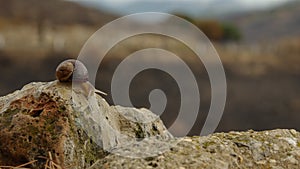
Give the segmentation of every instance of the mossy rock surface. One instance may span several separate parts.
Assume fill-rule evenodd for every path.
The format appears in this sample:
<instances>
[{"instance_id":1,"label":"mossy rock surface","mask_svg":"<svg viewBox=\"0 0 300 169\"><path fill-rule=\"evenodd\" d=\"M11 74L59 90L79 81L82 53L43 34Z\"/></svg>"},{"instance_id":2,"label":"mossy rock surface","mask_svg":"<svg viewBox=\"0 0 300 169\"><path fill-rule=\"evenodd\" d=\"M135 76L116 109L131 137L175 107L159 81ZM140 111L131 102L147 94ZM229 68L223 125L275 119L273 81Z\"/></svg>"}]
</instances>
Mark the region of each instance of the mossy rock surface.
<instances>
[{"instance_id":1,"label":"mossy rock surface","mask_svg":"<svg viewBox=\"0 0 300 169\"><path fill-rule=\"evenodd\" d=\"M136 168L141 169L148 168L163 169L168 168L173 169L208 168L212 169L241 168L245 169L249 168L268 169L272 168L281 169L300 169L300 133L294 130L280 129L275 130L257 132L253 131L241 132L217 133L203 137L196 136L190 137L178 138L178 141L167 151L157 156L145 158L132 158L119 156L114 154L110 154L104 158L100 160L94 165L93 169L102 168Z\"/></svg>"},{"instance_id":2,"label":"mossy rock surface","mask_svg":"<svg viewBox=\"0 0 300 169\"><path fill-rule=\"evenodd\" d=\"M125 112L132 110L128 108L109 106L101 96L95 95L93 97L95 101L92 106L86 105L87 101L86 96L82 94L80 90L72 89L72 84L62 84L56 81L43 83L31 83L25 86L20 90L6 96L0 98L0 166L14 166L35 160L37 161L26 167L35 168L44 168L46 162L50 155L54 162L64 168L88 168L98 160L105 157L109 153L109 149L119 145L123 142L130 141L139 133L139 136L158 136L161 138L174 138L167 130L159 118L152 122L146 123L142 125L136 122L130 121L122 115L126 114L130 114L135 117L135 113L141 114L141 119L156 116L149 111L134 109L134 114ZM98 108L93 113L90 108L94 106ZM153 130L152 127L159 128L159 130ZM118 135L114 133L122 133Z\"/></svg>"},{"instance_id":3,"label":"mossy rock surface","mask_svg":"<svg viewBox=\"0 0 300 169\"><path fill-rule=\"evenodd\" d=\"M95 95L91 98L87 98L77 89L68 84L64 84L55 81L42 83L31 83L25 86L20 90L0 98L0 166L15 166L33 161L27 168L45 168L47 161L51 160L63 168L81 169L115 168L174 168L178 169L199 168L272 168L280 169L289 168L300 169L300 133L292 129L281 129L257 132L253 131L241 132L217 133L202 137L198 136L191 137L175 138L169 133L158 116L146 109L140 109L117 106L110 106L100 95ZM91 105L86 104L91 101Z\"/></svg>"}]
</instances>

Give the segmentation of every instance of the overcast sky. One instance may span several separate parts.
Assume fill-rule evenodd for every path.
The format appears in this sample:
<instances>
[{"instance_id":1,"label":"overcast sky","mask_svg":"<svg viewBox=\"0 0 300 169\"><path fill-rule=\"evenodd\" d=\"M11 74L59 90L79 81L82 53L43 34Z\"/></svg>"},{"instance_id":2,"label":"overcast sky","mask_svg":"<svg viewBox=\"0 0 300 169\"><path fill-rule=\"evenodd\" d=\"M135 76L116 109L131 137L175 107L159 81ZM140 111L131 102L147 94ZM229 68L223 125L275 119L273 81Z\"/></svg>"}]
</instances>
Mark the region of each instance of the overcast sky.
<instances>
[{"instance_id":1,"label":"overcast sky","mask_svg":"<svg viewBox=\"0 0 300 169\"><path fill-rule=\"evenodd\" d=\"M252 6L258 5L256 6L263 5L276 4L288 1L286 0L238 0L242 3L249 5L254 5ZM104 2L108 4L115 5L120 4L124 4L134 2L153 1L151 2L155 1L160 2L163 0L98 0ZM168 0L166 1L175 2L193 2L208 3L217 0ZM224 0L225 2L227 1L225 0Z\"/></svg>"},{"instance_id":2,"label":"overcast sky","mask_svg":"<svg viewBox=\"0 0 300 169\"><path fill-rule=\"evenodd\" d=\"M181 12L189 14L196 16L205 13L209 13L213 12L221 15L229 11L241 11L255 9L262 9L279 5L292 0L70 0L75 1L101 9L120 14L128 14L140 12L177 12Z\"/></svg>"}]
</instances>

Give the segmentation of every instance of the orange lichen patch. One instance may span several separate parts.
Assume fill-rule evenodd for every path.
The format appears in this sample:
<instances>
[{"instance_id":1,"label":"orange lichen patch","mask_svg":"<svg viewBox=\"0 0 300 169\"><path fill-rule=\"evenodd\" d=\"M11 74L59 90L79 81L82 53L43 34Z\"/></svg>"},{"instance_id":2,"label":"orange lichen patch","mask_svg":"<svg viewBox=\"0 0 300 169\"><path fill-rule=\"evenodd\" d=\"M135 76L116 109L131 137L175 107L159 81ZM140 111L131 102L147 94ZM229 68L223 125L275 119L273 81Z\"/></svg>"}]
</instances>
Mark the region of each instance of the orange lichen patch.
<instances>
[{"instance_id":1,"label":"orange lichen patch","mask_svg":"<svg viewBox=\"0 0 300 169\"><path fill-rule=\"evenodd\" d=\"M11 165L22 164L33 160L37 160L37 163L44 164L47 160L36 157L41 156L47 156L49 152L53 153L53 162L58 165L64 161L63 156L64 151L63 146L64 141L70 129L68 123L68 115L65 107L59 104L60 102L53 100L53 98L45 93L41 93L39 97L36 98L31 95L26 96L11 103L8 109L3 113L3 117L0 120L0 129L3 129L0 135L0 148L2 151L0 154L1 158L14 160L10 160L0 161L0 165ZM31 164L33 167L37 164Z\"/></svg>"}]
</instances>

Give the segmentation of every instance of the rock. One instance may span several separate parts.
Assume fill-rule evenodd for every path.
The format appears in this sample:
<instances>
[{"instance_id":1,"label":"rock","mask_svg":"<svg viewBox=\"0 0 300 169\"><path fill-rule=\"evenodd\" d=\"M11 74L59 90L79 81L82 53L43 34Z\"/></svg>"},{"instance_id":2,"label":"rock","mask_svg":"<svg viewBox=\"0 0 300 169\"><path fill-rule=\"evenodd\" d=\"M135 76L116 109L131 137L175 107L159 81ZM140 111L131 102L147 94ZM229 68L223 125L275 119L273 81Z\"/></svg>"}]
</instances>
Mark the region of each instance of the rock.
<instances>
[{"instance_id":1,"label":"rock","mask_svg":"<svg viewBox=\"0 0 300 169\"><path fill-rule=\"evenodd\" d=\"M169 150L158 156L150 158L146 158L134 159L126 157L118 156L114 154L110 154L96 162L93 168L113 168L154 168L158 169L169 168L210 168L214 169L235 168L279 168L300 169L300 133L294 130L280 129L275 130L258 132L251 131L243 132L217 133L202 137L197 136L180 138L176 145L174 144ZM296 140L297 145L293 144Z\"/></svg>"},{"instance_id":2,"label":"rock","mask_svg":"<svg viewBox=\"0 0 300 169\"><path fill-rule=\"evenodd\" d=\"M293 168L298 169L300 165L300 133L293 129L281 129L257 132L251 130L246 132L215 133L205 137L195 136L191 137L175 138L169 133L158 116L146 109L129 108L120 106L111 106L99 95L86 96L78 86L72 86L55 81L46 83L30 83L21 90L0 98L0 168L4 165L15 166L29 162L31 163L25 167L36 168L45 168L45 165L58 165L64 168L73 168L78 169L87 168L91 169L106 168L215 168Z\"/></svg>"},{"instance_id":3,"label":"rock","mask_svg":"<svg viewBox=\"0 0 300 169\"><path fill-rule=\"evenodd\" d=\"M169 139L173 137L166 129L159 117L145 109L140 109L126 108L119 106L110 106L101 96L95 95L89 98L82 94L80 88L74 86L73 91L71 86L54 81L47 83L31 83L25 86L21 90L0 98L0 166L7 165L14 166L35 160L38 160L30 165L31 168L44 168L47 161L52 156L53 162L61 167L82 168L86 168L112 151L116 151L125 143L135 142L136 138L154 137L160 139ZM141 118L134 121L129 120L136 117ZM144 124L141 120L149 121Z\"/></svg>"}]
</instances>

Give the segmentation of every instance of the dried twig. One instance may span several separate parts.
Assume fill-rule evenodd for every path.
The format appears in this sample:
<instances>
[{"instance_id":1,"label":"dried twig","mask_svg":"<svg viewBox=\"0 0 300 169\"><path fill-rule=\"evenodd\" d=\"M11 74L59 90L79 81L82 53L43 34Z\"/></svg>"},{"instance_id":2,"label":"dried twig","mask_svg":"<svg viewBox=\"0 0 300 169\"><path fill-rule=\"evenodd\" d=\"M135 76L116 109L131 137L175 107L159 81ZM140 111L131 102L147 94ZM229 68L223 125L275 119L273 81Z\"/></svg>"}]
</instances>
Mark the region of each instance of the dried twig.
<instances>
[{"instance_id":1,"label":"dried twig","mask_svg":"<svg viewBox=\"0 0 300 169\"><path fill-rule=\"evenodd\" d=\"M21 165L14 167L16 168L20 168L33 163L37 161L38 160L34 160L29 162L28 162Z\"/></svg>"},{"instance_id":2,"label":"dried twig","mask_svg":"<svg viewBox=\"0 0 300 169\"><path fill-rule=\"evenodd\" d=\"M49 157L38 156L37 158L46 159L46 163L45 164L44 169L63 169L62 167L54 162L53 159L51 152L48 152L48 155ZM12 169L31 169L29 168L23 167L31 164L32 164L38 161L39 160L34 160L17 166L0 166L0 169L7 169L5 168Z\"/></svg>"},{"instance_id":3,"label":"dried twig","mask_svg":"<svg viewBox=\"0 0 300 169\"><path fill-rule=\"evenodd\" d=\"M97 160L96 162L91 165L88 169L91 169L96 166L97 162L98 164L100 160Z\"/></svg>"},{"instance_id":4,"label":"dried twig","mask_svg":"<svg viewBox=\"0 0 300 169\"><path fill-rule=\"evenodd\" d=\"M0 169L4 168L3 169L5 168L14 169L29 169L31 168L27 168L23 167L31 164L37 161L38 160L34 160L29 162L16 166L0 166Z\"/></svg>"},{"instance_id":5,"label":"dried twig","mask_svg":"<svg viewBox=\"0 0 300 169\"><path fill-rule=\"evenodd\" d=\"M49 158L46 158L47 160L45 165L45 169L62 169L62 167L54 162L52 156L51 152L48 152ZM44 158L46 157L42 157Z\"/></svg>"}]
</instances>

